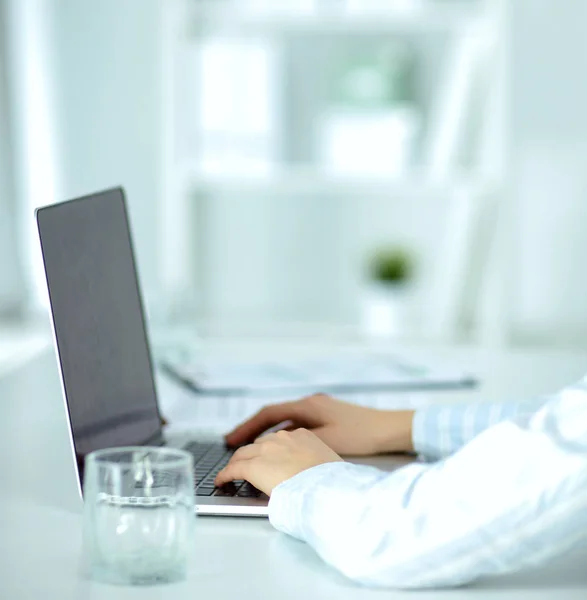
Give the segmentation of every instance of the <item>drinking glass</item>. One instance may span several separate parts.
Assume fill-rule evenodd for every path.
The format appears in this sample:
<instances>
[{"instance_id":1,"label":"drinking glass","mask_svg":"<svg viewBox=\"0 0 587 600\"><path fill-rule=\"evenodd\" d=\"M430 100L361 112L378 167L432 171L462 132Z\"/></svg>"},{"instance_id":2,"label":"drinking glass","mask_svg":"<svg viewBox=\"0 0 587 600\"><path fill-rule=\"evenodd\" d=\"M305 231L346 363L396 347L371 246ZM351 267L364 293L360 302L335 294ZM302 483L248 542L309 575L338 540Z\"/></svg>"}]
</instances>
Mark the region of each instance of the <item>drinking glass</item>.
<instances>
[{"instance_id":1,"label":"drinking glass","mask_svg":"<svg viewBox=\"0 0 587 600\"><path fill-rule=\"evenodd\" d=\"M83 531L85 566L91 578L109 583L139 585L175 582L185 578L195 523L193 457L185 451L166 448L148 447L128 447L99 450L86 456L84 479L84 527Z\"/></svg>"}]
</instances>

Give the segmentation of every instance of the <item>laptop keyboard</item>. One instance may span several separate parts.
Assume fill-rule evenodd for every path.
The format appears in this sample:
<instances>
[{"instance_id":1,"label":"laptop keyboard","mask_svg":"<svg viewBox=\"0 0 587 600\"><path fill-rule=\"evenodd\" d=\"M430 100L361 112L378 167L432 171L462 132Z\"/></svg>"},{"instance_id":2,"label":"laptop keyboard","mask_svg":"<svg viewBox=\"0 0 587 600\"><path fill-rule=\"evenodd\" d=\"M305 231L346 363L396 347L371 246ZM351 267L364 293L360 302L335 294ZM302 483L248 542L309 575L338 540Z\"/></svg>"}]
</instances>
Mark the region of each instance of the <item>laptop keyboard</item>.
<instances>
[{"instance_id":1,"label":"laptop keyboard","mask_svg":"<svg viewBox=\"0 0 587 600\"><path fill-rule=\"evenodd\" d=\"M239 479L220 488L215 487L214 482L216 475L226 466L234 451L219 443L209 443L191 442L183 448L194 456L195 484L196 496L217 496L249 498L257 498L263 493L249 483Z\"/></svg>"}]
</instances>

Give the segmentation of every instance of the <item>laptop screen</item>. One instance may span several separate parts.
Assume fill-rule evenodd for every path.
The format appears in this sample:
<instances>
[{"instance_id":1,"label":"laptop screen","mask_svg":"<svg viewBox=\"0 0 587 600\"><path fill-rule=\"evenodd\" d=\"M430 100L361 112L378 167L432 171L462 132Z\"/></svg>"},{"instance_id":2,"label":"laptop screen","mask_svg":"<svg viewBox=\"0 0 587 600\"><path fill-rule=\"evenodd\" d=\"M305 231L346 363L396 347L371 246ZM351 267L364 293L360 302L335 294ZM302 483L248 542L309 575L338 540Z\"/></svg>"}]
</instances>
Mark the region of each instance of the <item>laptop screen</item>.
<instances>
[{"instance_id":1,"label":"laptop screen","mask_svg":"<svg viewBox=\"0 0 587 600\"><path fill-rule=\"evenodd\" d=\"M37 211L37 220L46 274L59 361L78 465L87 453L100 448L143 444L161 432L161 427L144 318L123 191L115 189L75 200L42 208Z\"/></svg>"}]
</instances>

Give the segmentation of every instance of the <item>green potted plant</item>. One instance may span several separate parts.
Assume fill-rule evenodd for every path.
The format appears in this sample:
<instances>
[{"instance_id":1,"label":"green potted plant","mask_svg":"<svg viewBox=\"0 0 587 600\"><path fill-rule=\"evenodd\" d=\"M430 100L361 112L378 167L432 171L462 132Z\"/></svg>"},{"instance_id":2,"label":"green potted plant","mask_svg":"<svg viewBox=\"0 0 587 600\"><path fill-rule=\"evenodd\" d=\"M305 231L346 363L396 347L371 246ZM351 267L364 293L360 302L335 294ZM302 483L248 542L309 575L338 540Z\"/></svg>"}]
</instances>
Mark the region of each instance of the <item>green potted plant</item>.
<instances>
[{"instance_id":1,"label":"green potted plant","mask_svg":"<svg viewBox=\"0 0 587 600\"><path fill-rule=\"evenodd\" d=\"M406 249L399 247L395 247L381 248L376 250L371 259L369 267L370 276L373 281L385 286L399 287L407 285L411 279L414 267L412 256Z\"/></svg>"},{"instance_id":2,"label":"green potted plant","mask_svg":"<svg viewBox=\"0 0 587 600\"><path fill-rule=\"evenodd\" d=\"M364 318L366 327L369 333L376 335L397 335L406 330L407 326L409 302L409 294L415 271L415 259L412 253L405 247L396 245L377 248L370 257L367 266L368 283L364 309Z\"/></svg>"}]
</instances>

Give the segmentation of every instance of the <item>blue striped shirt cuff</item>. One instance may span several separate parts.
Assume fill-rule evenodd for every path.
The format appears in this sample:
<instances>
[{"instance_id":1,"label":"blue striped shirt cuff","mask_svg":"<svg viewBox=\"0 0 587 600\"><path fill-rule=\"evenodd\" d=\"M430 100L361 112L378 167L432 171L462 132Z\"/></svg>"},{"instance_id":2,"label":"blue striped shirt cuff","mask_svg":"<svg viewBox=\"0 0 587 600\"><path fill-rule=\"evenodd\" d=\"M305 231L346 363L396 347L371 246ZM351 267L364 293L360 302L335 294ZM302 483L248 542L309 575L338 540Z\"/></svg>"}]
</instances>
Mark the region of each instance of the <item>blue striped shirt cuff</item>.
<instances>
[{"instance_id":1,"label":"blue striped shirt cuff","mask_svg":"<svg viewBox=\"0 0 587 600\"><path fill-rule=\"evenodd\" d=\"M463 404L432 406L418 410L414 416L412 437L415 451L426 459L438 459L446 457L454 453L486 429L501 422L512 419L522 414L528 414L540 409L550 398L546 397L523 402L517 402L474 404Z\"/></svg>"}]
</instances>

